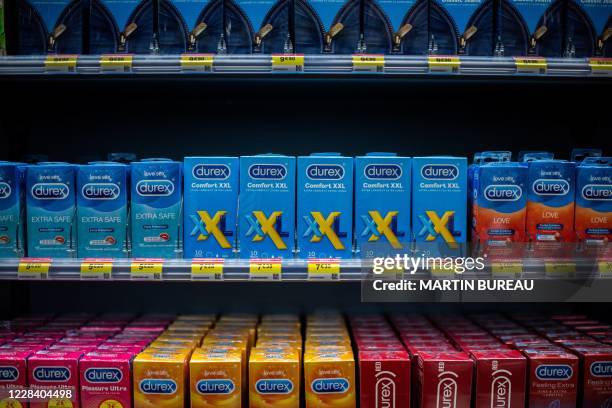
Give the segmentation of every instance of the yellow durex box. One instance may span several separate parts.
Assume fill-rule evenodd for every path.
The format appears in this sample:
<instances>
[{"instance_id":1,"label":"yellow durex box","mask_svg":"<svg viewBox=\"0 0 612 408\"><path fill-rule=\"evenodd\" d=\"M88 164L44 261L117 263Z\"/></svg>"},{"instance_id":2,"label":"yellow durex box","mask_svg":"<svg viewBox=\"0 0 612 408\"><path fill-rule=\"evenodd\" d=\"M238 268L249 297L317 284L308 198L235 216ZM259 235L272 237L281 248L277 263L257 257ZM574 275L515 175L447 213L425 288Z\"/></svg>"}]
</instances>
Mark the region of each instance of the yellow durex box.
<instances>
[{"instance_id":1,"label":"yellow durex box","mask_svg":"<svg viewBox=\"0 0 612 408\"><path fill-rule=\"evenodd\" d=\"M136 356L133 363L133 376L134 408L183 408L187 400L186 392L187 388L189 352L165 353L159 353L151 350L143 352Z\"/></svg>"},{"instance_id":2,"label":"yellow durex box","mask_svg":"<svg viewBox=\"0 0 612 408\"><path fill-rule=\"evenodd\" d=\"M149 345L153 347L159 346L157 347L163 347L192 348L190 349L196 348L199 344L199 339L180 339L158 338Z\"/></svg>"},{"instance_id":3,"label":"yellow durex box","mask_svg":"<svg viewBox=\"0 0 612 408\"><path fill-rule=\"evenodd\" d=\"M276 352L269 352L264 349L254 348L251 352L249 363L249 408L300 408L300 358L296 350L287 350Z\"/></svg>"},{"instance_id":4,"label":"yellow durex box","mask_svg":"<svg viewBox=\"0 0 612 408\"><path fill-rule=\"evenodd\" d=\"M196 349L192 355L189 363L191 408L242 408L243 393L242 386L243 382L242 357L241 351L237 349L227 349L223 351L212 351L208 349Z\"/></svg>"},{"instance_id":5,"label":"yellow durex box","mask_svg":"<svg viewBox=\"0 0 612 408\"><path fill-rule=\"evenodd\" d=\"M247 363L248 361L249 349L247 340L216 340L212 338L205 338L202 345L202 348L210 351L211 352L219 352L223 350L234 350L240 352L241 356L242 366L243 378L246 378L248 368Z\"/></svg>"},{"instance_id":6,"label":"yellow durex box","mask_svg":"<svg viewBox=\"0 0 612 408\"><path fill-rule=\"evenodd\" d=\"M355 363L353 353L348 349L333 351L325 351L321 349L308 349L304 357L304 377L306 408L356 408L356 401Z\"/></svg>"}]
</instances>

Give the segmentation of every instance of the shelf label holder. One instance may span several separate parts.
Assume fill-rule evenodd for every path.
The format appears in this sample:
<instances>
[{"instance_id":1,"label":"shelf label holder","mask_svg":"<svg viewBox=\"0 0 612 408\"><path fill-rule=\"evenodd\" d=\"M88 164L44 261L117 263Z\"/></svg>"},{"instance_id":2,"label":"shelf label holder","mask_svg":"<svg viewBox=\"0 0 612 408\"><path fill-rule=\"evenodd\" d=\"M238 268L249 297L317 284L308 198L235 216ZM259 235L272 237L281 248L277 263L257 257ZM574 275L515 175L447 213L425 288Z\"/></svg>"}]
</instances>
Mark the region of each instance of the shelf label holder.
<instances>
[{"instance_id":1,"label":"shelf label holder","mask_svg":"<svg viewBox=\"0 0 612 408\"><path fill-rule=\"evenodd\" d=\"M576 263L569 261L544 261L544 267L545 275L548 277L574 277L576 273Z\"/></svg>"},{"instance_id":2,"label":"shelf label holder","mask_svg":"<svg viewBox=\"0 0 612 408\"><path fill-rule=\"evenodd\" d=\"M591 74L594 76L612 76L612 58L589 58L589 65L591 69Z\"/></svg>"},{"instance_id":3,"label":"shelf label holder","mask_svg":"<svg viewBox=\"0 0 612 408\"><path fill-rule=\"evenodd\" d=\"M213 71L214 59L214 54L181 54L180 59L180 64L182 72L202 72L209 73Z\"/></svg>"},{"instance_id":4,"label":"shelf label holder","mask_svg":"<svg viewBox=\"0 0 612 408\"><path fill-rule=\"evenodd\" d=\"M494 262L491 262L491 272L492 276L507 276L514 275L514 276L522 274L524 272L523 267L523 263L519 261L498 261Z\"/></svg>"},{"instance_id":5,"label":"shelf label holder","mask_svg":"<svg viewBox=\"0 0 612 408\"><path fill-rule=\"evenodd\" d=\"M272 54L271 59L272 57L272 71L279 73L300 73L304 72L304 54Z\"/></svg>"},{"instance_id":6,"label":"shelf label holder","mask_svg":"<svg viewBox=\"0 0 612 408\"><path fill-rule=\"evenodd\" d=\"M130 276L131 280L162 280L162 275L164 260L162 259L136 258L131 261L130 272Z\"/></svg>"},{"instance_id":7,"label":"shelf label holder","mask_svg":"<svg viewBox=\"0 0 612 408\"><path fill-rule=\"evenodd\" d=\"M308 276L308 280L339 280L340 270L340 259L335 258L325 259L316 259L308 259L307 270Z\"/></svg>"},{"instance_id":8,"label":"shelf label holder","mask_svg":"<svg viewBox=\"0 0 612 408\"><path fill-rule=\"evenodd\" d=\"M76 73L77 69L77 63L78 55L48 55L45 59L44 66L45 64L45 71L48 73Z\"/></svg>"},{"instance_id":9,"label":"shelf label holder","mask_svg":"<svg viewBox=\"0 0 612 408\"><path fill-rule=\"evenodd\" d=\"M49 270L52 263L52 258L23 258L19 260L17 273L18 279L31 280L44 280L48 279Z\"/></svg>"},{"instance_id":10,"label":"shelf label holder","mask_svg":"<svg viewBox=\"0 0 612 408\"><path fill-rule=\"evenodd\" d=\"M360 73L383 73L385 66L385 56L376 54L356 54L352 56L352 68L353 72Z\"/></svg>"},{"instance_id":11,"label":"shelf label holder","mask_svg":"<svg viewBox=\"0 0 612 408\"><path fill-rule=\"evenodd\" d=\"M129 54L105 54L100 57L100 71L104 73L126 73L132 71L133 61L133 55Z\"/></svg>"},{"instance_id":12,"label":"shelf label holder","mask_svg":"<svg viewBox=\"0 0 612 408\"><path fill-rule=\"evenodd\" d=\"M223 280L224 259L215 259L193 258L191 266L191 280L195 281L198 280Z\"/></svg>"},{"instance_id":13,"label":"shelf label holder","mask_svg":"<svg viewBox=\"0 0 612 408\"><path fill-rule=\"evenodd\" d=\"M113 259L107 258L85 258L81 264L80 269L80 276L81 280L110 280L112 276Z\"/></svg>"},{"instance_id":14,"label":"shelf label holder","mask_svg":"<svg viewBox=\"0 0 612 408\"><path fill-rule=\"evenodd\" d=\"M274 258L272 259L251 259L249 262L249 276L250 280L281 280L282 264L282 260L279 258Z\"/></svg>"},{"instance_id":15,"label":"shelf label holder","mask_svg":"<svg viewBox=\"0 0 612 408\"><path fill-rule=\"evenodd\" d=\"M435 56L431 55L433 56L428 56L428 65L430 73L435 73L456 74L460 72L461 61L459 57L455 56Z\"/></svg>"},{"instance_id":16,"label":"shelf label holder","mask_svg":"<svg viewBox=\"0 0 612 408\"><path fill-rule=\"evenodd\" d=\"M515 65L517 74L540 74L542 75L547 73L547 69L548 67L546 58L540 57L514 57Z\"/></svg>"},{"instance_id":17,"label":"shelf label holder","mask_svg":"<svg viewBox=\"0 0 612 408\"><path fill-rule=\"evenodd\" d=\"M602 260L604 261L599 261L597 264L599 273L602 275L607 276L612 276L612 261L610 260Z\"/></svg>"}]
</instances>

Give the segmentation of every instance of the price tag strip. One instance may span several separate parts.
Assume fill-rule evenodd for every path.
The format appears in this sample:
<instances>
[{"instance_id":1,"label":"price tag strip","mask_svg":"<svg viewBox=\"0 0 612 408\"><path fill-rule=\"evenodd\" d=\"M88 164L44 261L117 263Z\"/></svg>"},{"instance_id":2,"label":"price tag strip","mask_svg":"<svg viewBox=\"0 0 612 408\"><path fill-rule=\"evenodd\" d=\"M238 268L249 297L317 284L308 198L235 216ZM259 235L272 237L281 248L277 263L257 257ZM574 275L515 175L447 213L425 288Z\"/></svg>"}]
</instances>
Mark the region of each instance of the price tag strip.
<instances>
[{"instance_id":1,"label":"price tag strip","mask_svg":"<svg viewBox=\"0 0 612 408\"><path fill-rule=\"evenodd\" d=\"M575 276L576 270L576 265L574 262L566 261L548 261L544 263L545 271L545 275L552 277L571 277Z\"/></svg>"},{"instance_id":2,"label":"price tag strip","mask_svg":"<svg viewBox=\"0 0 612 408\"><path fill-rule=\"evenodd\" d=\"M78 55L48 55L45 60L45 71L49 73L72 73L76 72Z\"/></svg>"},{"instance_id":3,"label":"price tag strip","mask_svg":"<svg viewBox=\"0 0 612 408\"><path fill-rule=\"evenodd\" d=\"M23 258L19 260L18 269L18 279L33 280L47 280L52 260L51 258Z\"/></svg>"},{"instance_id":4,"label":"price tag strip","mask_svg":"<svg viewBox=\"0 0 612 408\"><path fill-rule=\"evenodd\" d=\"M441 73L454 74L459 73L461 64L460 58L455 56L429 56L428 61L429 71L432 73Z\"/></svg>"},{"instance_id":5,"label":"price tag strip","mask_svg":"<svg viewBox=\"0 0 612 408\"><path fill-rule=\"evenodd\" d=\"M163 259L141 259L137 258L132 260L130 270L130 275L132 280L161 280L162 278L163 265L164 261Z\"/></svg>"},{"instance_id":6,"label":"price tag strip","mask_svg":"<svg viewBox=\"0 0 612 408\"><path fill-rule=\"evenodd\" d=\"M224 259L193 259L191 266L191 280L223 280Z\"/></svg>"},{"instance_id":7,"label":"price tag strip","mask_svg":"<svg viewBox=\"0 0 612 408\"><path fill-rule=\"evenodd\" d=\"M547 62L545 58L541 57L514 57L516 69L518 74L546 74L547 70Z\"/></svg>"},{"instance_id":8,"label":"price tag strip","mask_svg":"<svg viewBox=\"0 0 612 408\"><path fill-rule=\"evenodd\" d=\"M612 76L612 58L589 58L589 67L590 65L592 75L601 76Z\"/></svg>"},{"instance_id":9,"label":"price tag strip","mask_svg":"<svg viewBox=\"0 0 612 408\"><path fill-rule=\"evenodd\" d=\"M493 276L498 275L519 275L523 273L523 263L519 261L496 261L491 263L491 272Z\"/></svg>"},{"instance_id":10,"label":"price tag strip","mask_svg":"<svg viewBox=\"0 0 612 408\"><path fill-rule=\"evenodd\" d=\"M103 54L100 59L100 71L105 73L114 72L124 73L127 72L131 72L133 64L133 56L129 54Z\"/></svg>"},{"instance_id":11,"label":"price tag strip","mask_svg":"<svg viewBox=\"0 0 612 408\"><path fill-rule=\"evenodd\" d=\"M251 280L281 280L282 264L281 259L251 259L249 266L249 275Z\"/></svg>"},{"instance_id":12,"label":"price tag strip","mask_svg":"<svg viewBox=\"0 0 612 408\"><path fill-rule=\"evenodd\" d=\"M81 264L80 269L80 276L81 280L107 280L111 279L112 275L113 260L111 259L85 258Z\"/></svg>"},{"instance_id":13,"label":"price tag strip","mask_svg":"<svg viewBox=\"0 0 612 408\"><path fill-rule=\"evenodd\" d=\"M272 72L304 72L304 54L272 54Z\"/></svg>"},{"instance_id":14,"label":"price tag strip","mask_svg":"<svg viewBox=\"0 0 612 408\"><path fill-rule=\"evenodd\" d=\"M599 261L598 264L598 270L600 274L608 276L612 276L612 261Z\"/></svg>"},{"instance_id":15,"label":"price tag strip","mask_svg":"<svg viewBox=\"0 0 612 408\"><path fill-rule=\"evenodd\" d=\"M385 63L385 59L384 55L378 55L358 54L352 56L352 62L353 72L364 73L380 73L384 72Z\"/></svg>"},{"instance_id":16,"label":"price tag strip","mask_svg":"<svg viewBox=\"0 0 612 408\"><path fill-rule=\"evenodd\" d=\"M180 60L181 70L185 72L213 72L214 54L181 54Z\"/></svg>"},{"instance_id":17,"label":"price tag strip","mask_svg":"<svg viewBox=\"0 0 612 408\"><path fill-rule=\"evenodd\" d=\"M340 259L330 258L332 259L309 259L307 266L308 280L339 280L340 268Z\"/></svg>"}]
</instances>

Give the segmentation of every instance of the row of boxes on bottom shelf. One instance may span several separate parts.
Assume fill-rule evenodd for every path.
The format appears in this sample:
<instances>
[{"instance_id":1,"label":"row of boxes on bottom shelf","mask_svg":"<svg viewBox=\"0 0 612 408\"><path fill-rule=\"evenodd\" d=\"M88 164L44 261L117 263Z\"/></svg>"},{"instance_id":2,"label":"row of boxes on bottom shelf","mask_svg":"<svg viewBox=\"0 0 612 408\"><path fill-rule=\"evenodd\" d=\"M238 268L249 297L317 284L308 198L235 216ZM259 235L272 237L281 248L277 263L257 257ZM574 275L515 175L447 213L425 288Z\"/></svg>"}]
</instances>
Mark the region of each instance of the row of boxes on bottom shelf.
<instances>
[{"instance_id":1,"label":"row of boxes on bottom shelf","mask_svg":"<svg viewBox=\"0 0 612 408\"><path fill-rule=\"evenodd\" d=\"M302 400L308 408L355 408L358 400L362 408L396 406L476 408L605 407L612 398L612 327L583 316L497 315L451 316L393 315L389 320L381 315L351 316L348 325L338 312L309 315L304 322L296 315L224 315L219 318L213 315L145 316L135 319L122 316L102 316L94 319L64 316L22 329L24 320L12 321L15 333L4 332L1 338L8 342L0 347L1 383L0 402L11 403L8 392L28 385L31 390L60 390L73 393L62 402L63 406L104 407L204 407L299 408ZM30 402L33 408L51 407L48 400Z\"/></svg>"}]
</instances>

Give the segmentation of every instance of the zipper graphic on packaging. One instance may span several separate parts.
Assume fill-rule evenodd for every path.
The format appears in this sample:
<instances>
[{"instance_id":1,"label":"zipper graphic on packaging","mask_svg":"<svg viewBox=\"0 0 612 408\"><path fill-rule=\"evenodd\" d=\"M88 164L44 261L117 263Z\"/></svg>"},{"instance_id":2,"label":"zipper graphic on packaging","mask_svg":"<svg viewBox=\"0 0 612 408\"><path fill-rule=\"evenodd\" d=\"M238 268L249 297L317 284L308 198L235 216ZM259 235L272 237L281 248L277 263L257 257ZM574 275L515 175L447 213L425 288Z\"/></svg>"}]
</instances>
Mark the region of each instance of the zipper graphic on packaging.
<instances>
[{"instance_id":1,"label":"zipper graphic on packaging","mask_svg":"<svg viewBox=\"0 0 612 408\"><path fill-rule=\"evenodd\" d=\"M59 37L64 33L67 27L63 24L59 24L53 31L50 35L48 41L48 46L49 52L53 52L55 49L56 42Z\"/></svg>"},{"instance_id":2,"label":"zipper graphic on packaging","mask_svg":"<svg viewBox=\"0 0 612 408\"><path fill-rule=\"evenodd\" d=\"M344 25L342 23L338 22L339 23L334 24L330 29L325 35L325 51L327 52L331 52L332 50L332 44L333 38L337 35L344 29Z\"/></svg>"},{"instance_id":3,"label":"zipper graphic on packaging","mask_svg":"<svg viewBox=\"0 0 612 408\"><path fill-rule=\"evenodd\" d=\"M403 25L393 34L393 51L396 52L400 52L401 48L401 43L405 36L411 31L413 27L411 23L407 23Z\"/></svg>"},{"instance_id":4,"label":"zipper graphic on packaging","mask_svg":"<svg viewBox=\"0 0 612 408\"><path fill-rule=\"evenodd\" d=\"M605 43L612 37L612 27L608 27L604 32L597 40L597 55L600 56L605 55L604 50Z\"/></svg>"},{"instance_id":5,"label":"zipper graphic on packaging","mask_svg":"<svg viewBox=\"0 0 612 408\"><path fill-rule=\"evenodd\" d=\"M188 48L189 51L194 51L196 48L196 43L197 39L208 27L208 26L205 22L201 22L195 26L193 30L189 33Z\"/></svg>"}]
</instances>

